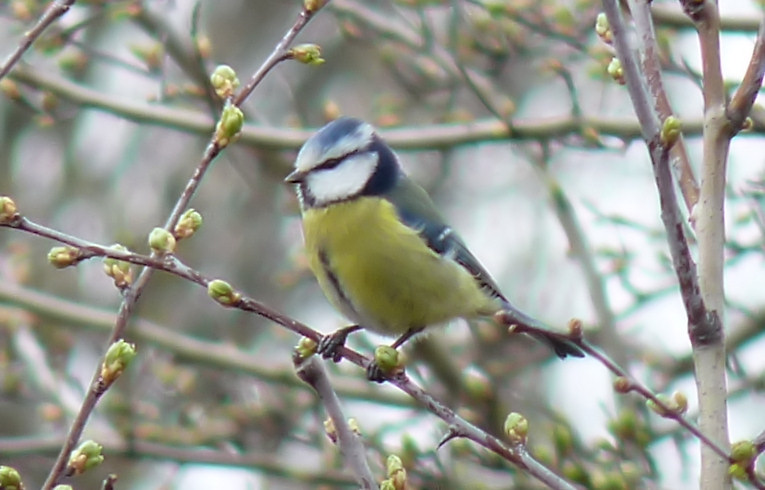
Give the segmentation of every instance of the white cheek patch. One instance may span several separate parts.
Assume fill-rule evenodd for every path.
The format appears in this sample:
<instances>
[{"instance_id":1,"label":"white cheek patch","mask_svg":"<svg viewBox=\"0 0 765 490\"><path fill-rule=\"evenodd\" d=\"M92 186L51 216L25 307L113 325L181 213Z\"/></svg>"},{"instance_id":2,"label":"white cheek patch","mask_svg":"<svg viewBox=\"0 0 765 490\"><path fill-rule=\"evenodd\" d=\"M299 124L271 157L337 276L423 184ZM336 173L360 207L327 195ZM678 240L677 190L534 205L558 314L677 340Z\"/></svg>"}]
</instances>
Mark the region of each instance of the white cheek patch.
<instances>
[{"instance_id":1,"label":"white cheek patch","mask_svg":"<svg viewBox=\"0 0 765 490\"><path fill-rule=\"evenodd\" d=\"M318 170L309 174L306 181L307 187L315 201L315 205L319 206L351 197L359 193L364 187L375 171L379 155L375 152L367 152L358 154L347 158L334 168L323 170Z\"/></svg>"}]
</instances>

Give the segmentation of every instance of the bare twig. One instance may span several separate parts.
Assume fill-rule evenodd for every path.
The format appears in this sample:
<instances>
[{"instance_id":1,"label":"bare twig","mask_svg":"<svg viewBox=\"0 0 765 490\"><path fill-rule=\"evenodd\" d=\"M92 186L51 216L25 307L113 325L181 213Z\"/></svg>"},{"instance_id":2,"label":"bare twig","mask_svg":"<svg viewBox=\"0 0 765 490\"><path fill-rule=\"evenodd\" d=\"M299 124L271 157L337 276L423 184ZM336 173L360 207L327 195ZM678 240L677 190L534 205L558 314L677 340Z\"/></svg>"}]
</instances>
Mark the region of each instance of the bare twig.
<instances>
[{"instance_id":1,"label":"bare twig","mask_svg":"<svg viewBox=\"0 0 765 490\"><path fill-rule=\"evenodd\" d=\"M741 128L745 119L749 114L756 97L762 87L763 75L765 72L765 19L761 20L751 59L741 84L734 94L728 106L728 118L730 119L733 132L738 132Z\"/></svg>"},{"instance_id":2,"label":"bare twig","mask_svg":"<svg viewBox=\"0 0 765 490\"><path fill-rule=\"evenodd\" d=\"M36 39L42 35L43 31L59 18L65 14L74 3L75 0L56 0L50 4L33 28L25 33L22 39L14 52L9 55L0 67L0 79L4 78L21 58L25 51L29 49Z\"/></svg>"},{"instance_id":3,"label":"bare twig","mask_svg":"<svg viewBox=\"0 0 765 490\"><path fill-rule=\"evenodd\" d=\"M663 83L657 43L651 15L650 2L643 0L630 0L629 3L635 26L638 33L637 37L642 55L640 58L647 87L653 99L655 108L661 121L674 114ZM687 208L690 212L699 200L699 187L691 167L684 139L682 134L671 148L672 162L677 175L677 180Z\"/></svg>"},{"instance_id":4,"label":"bare twig","mask_svg":"<svg viewBox=\"0 0 765 490\"><path fill-rule=\"evenodd\" d=\"M353 472L357 482L362 489L378 489L377 485L367 462L364 446L360 436L352 430L344 414L338 398L329 380L324 364L316 356L312 356L307 359L296 359L296 371L301 380L312 386L319 396L329 417L332 421L338 444L346 462Z\"/></svg>"}]
</instances>

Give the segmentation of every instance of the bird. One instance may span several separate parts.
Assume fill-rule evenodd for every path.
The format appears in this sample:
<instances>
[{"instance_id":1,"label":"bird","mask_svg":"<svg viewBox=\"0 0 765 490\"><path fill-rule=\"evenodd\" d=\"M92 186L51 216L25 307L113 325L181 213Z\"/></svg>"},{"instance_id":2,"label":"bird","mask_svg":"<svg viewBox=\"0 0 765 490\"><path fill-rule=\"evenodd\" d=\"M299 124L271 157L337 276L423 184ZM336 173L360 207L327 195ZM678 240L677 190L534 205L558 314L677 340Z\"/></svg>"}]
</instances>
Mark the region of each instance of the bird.
<instances>
[{"instance_id":1,"label":"bird","mask_svg":"<svg viewBox=\"0 0 765 490\"><path fill-rule=\"evenodd\" d=\"M341 117L328 123L307 139L299 151L292 171L284 180L295 187L301 211L303 238L309 265L327 299L337 310L354 323L322 338L316 349L321 356L339 362L342 357L338 352L350 333L364 329L391 337L398 336L391 346L396 349L427 327L448 323L452 319L489 317L503 311L514 323L527 327L522 330L550 346L559 357L583 357L583 352L569 336L552 331L541 322L520 311L507 300L496 283L453 228L447 224L425 190L406 175L396 154L369 123L350 117ZM380 383L387 376L374 361L367 366L367 378Z\"/></svg>"}]
</instances>

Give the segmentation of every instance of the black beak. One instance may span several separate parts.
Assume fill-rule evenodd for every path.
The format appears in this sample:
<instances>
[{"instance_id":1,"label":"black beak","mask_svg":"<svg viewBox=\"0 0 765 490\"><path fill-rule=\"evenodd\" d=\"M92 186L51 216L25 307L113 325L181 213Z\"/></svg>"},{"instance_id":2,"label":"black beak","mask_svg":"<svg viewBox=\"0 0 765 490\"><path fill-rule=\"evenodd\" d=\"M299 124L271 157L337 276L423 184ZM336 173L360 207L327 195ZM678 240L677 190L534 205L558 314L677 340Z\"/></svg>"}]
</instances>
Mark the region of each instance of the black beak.
<instances>
[{"instance_id":1,"label":"black beak","mask_svg":"<svg viewBox=\"0 0 765 490\"><path fill-rule=\"evenodd\" d=\"M297 170L292 171L284 180L286 183L295 184L299 184L303 182L307 173Z\"/></svg>"}]
</instances>

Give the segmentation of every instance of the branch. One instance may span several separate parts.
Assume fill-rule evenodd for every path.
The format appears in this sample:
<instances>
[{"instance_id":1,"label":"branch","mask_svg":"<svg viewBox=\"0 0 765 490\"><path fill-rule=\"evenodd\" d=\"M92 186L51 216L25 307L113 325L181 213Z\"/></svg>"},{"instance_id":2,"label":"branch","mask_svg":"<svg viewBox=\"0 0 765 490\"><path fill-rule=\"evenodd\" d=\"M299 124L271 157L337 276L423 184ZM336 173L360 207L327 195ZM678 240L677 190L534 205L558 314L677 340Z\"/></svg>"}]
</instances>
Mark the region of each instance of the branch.
<instances>
[{"instance_id":1,"label":"branch","mask_svg":"<svg viewBox=\"0 0 765 490\"><path fill-rule=\"evenodd\" d=\"M725 233L724 206L727 162L730 140L734 132L727 114L726 93L721 70L718 4L713 0L681 0L681 6L697 27L702 61L704 107L703 160L701 167L701 185L699 205L695 210L699 265L698 284L711 321L689 325L689 334L693 350L695 373L699 403L699 421L702 431L719 444L729 447L727 407L727 382L725 369L726 355L724 340L724 280L723 276ZM701 446L701 489L730 489L729 461Z\"/></svg>"},{"instance_id":2,"label":"branch","mask_svg":"<svg viewBox=\"0 0 765 490\"><path fill-rule=\"evenodd\" d=\"M256 469L265 474L283 477L287 476L293 481L310 482L315 485L326 485L330 488L345 488L354 482L339 472L325 466L315 471L308 470L304 464L288 464L273 457L273 454L259 454L252 452L242 453L232 452L231 448L220 450L205 448L168 445L141 439L133 439L127 442L103 441L104 452L111 456L155 461L160 460L182 463L193 463L241 467L247 469ZM5 459L13 457L26 457L30 454L54 454L60 445L61 436L57 434L52 436L46 434L32 437L0 438L0 451Z\"/></svg>"},{"instance_id":3,"label":"branch","mask_svg":"<svg viewBox=\"0 0 765 490\"><path fill-rule=\"evenodd\" d=\"M8 74L16 63L20 60L25 51L29 49L36 39L40 37L45 29L47 28L60 17L64 15L74 3L75 0L57 0L50 4L38 21L34 28L26 32L15 51L9 55L0 67L0 80Z\"/></svg>"},{"instance_id":4,"label":"branch","mask_svg":"<svg viewBox=\"0 0 765 490\"><path fill-rule=\"evenodd\" d=\"M340 402L329 380L324 364L315 355L306 359L295 359L295 366L298 377L314 389L323 403L326 411L332 422L335 436L341 452L354 474L357 482L363 490L378 489L366 459L365 449L360 436L351 429L341 407Z\"/></svg>"},{"instance_id":5,"label":"branch","mask_svg":"<svg viewBox=\"0 0 765 490\"><path fill-rule=\"evenodd\" d=\"M641 125L651 158L660 199L662 220L668 235L668 242L675 272L677 276L688 320L688 328L694 350L701 419L699 432L714 445L702 444L702 482L710 488L726 488L728 460L726 456L728 447L723 335L717 302L711 302L713 311L707 311L707 295L702 293L704 275L698 276L690 252L676 198L669 165L669 150L662 141L659 121L637 62L637 56L630 46L621 10L616 0L603 0L604 8L613 32L615 46L624 70L630 97ZM722 76L719 72L719 50L715 53L717 26L714 22L716 7L709 0L705 2L686 2L687 6L700 9L692 13L692 18L705 20L700 21L708 32L702 39L703 53L708 58L705 62L705 161L709 155L706 146L713 141L707 135L710 126L720 125L724 116ZM698 212L709 205L709 177L704 173ZM722 231L720 227L720 240L713 241L721 247ZM708 260L709 251L700 260ZM713 281L715 288L722 285ZM722 247L718 256L722 259ZM722 199L719 195L712 200Z\"/></svg>"},{"instance_id":6,"label":"branch","mask_svg":"<svg viewBox=\"0 0 765 490\"><path fill-rule=\"evenodd\" d=\"M734 94L728 106L727 115L731 122L733 132L738 132L741 128L753 105L756 97L762 87L763 75L765 72L765 19L761 20L751 59L741 84Z\"/></svg>"}]
</instances>

